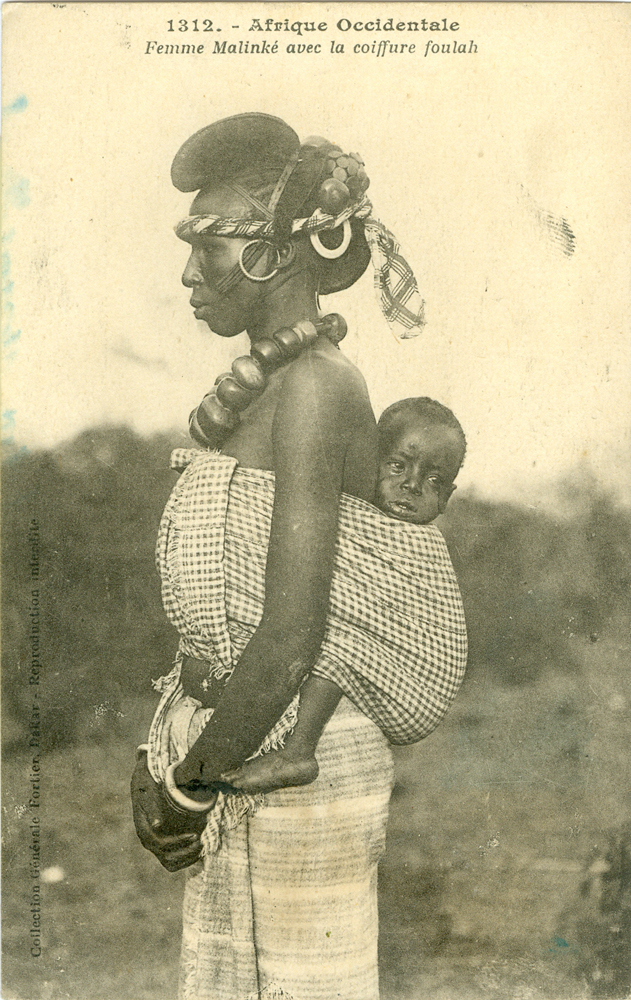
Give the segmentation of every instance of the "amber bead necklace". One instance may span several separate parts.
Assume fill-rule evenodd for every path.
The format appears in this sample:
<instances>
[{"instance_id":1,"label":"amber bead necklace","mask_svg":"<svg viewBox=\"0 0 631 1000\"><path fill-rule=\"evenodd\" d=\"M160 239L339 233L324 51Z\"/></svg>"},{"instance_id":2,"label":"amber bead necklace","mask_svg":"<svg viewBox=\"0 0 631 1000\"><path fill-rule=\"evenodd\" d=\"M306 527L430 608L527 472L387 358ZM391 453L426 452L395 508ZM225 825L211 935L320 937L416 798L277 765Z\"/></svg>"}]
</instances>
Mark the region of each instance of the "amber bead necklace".
<instances>
[{"instance_id":1,"label":"amber bead necklace","mask_svg":"<svg viewBox=\"0 0 631 1000\"><path fill-rule=\"evenodd\" d=\"M239 357L233 362L231 372L221 374L216 380L213 388L192 412L189 418L189 430L192 438L203 447L218 449L240 423L240 413L264 392L271 374L287 363L295 359L322 334L337 346L347 333L347 324L340 314L329 314L312 322L308 320L300 321L292 327L284 327L275 332L272 337L259 339L251 347L250 354Z\"/></svg>"}]
</instances>

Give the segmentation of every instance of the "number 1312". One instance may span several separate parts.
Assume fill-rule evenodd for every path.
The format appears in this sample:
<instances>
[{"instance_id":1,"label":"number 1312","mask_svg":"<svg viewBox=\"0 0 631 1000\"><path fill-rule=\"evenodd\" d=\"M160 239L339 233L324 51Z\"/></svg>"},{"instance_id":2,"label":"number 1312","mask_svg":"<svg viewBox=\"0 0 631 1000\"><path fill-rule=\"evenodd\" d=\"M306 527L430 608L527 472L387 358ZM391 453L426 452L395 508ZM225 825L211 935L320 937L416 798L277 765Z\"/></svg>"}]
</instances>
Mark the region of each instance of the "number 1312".
<instances>
[{"instance_id":1,"label":"number 1312","mask_svg":"<svg viewBox=\"0 0 631 1000\"><path fill-rule=\"evenodd\" d=\"M206 19L201 22L203 26L202 29L199 28L199 23L197 19L189 21L185 19L182 19L176 22L173 20L168 20L168 31L172 32L176 30L183 32L190 30L197 32L201 30L207 32L208 31L213 31L213 24L212 20ZM178 24L178 28L174 28L174 22Z\"/></svg>"}]
</instances>

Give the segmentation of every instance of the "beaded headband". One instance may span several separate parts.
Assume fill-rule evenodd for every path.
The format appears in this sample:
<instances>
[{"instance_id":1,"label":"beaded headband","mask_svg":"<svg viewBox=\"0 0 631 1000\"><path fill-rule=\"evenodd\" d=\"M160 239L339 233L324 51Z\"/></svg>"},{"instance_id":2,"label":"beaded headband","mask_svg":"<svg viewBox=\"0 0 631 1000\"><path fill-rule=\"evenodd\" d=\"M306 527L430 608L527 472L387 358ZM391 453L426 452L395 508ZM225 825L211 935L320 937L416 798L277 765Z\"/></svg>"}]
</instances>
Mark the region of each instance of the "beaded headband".
<instances>
[{"instance_id":1,"label":"beaded headband","mask_svg":"<svg viewBox=\"0 0 631 1000\"><path fill-rule=\"evenodd\" d=\"M359 201L349 204L340 214L332 215L318 208L307 218L293 219L292 233L304 232L309 235L337 228L352 217L362 220L374 270L374 285L382 312L394 333L402 339L408 339L419 335L424 324L424 306L412 269L401 252L401 247L392 233L378 220L371 215L373 205L364 194ZM275 235L273 220L225 218L212 215L187 216L175 228L177 237L189 241L193 236L207 235L223 237L236 237L269 238Z\"/></svg>"}]
</instances>

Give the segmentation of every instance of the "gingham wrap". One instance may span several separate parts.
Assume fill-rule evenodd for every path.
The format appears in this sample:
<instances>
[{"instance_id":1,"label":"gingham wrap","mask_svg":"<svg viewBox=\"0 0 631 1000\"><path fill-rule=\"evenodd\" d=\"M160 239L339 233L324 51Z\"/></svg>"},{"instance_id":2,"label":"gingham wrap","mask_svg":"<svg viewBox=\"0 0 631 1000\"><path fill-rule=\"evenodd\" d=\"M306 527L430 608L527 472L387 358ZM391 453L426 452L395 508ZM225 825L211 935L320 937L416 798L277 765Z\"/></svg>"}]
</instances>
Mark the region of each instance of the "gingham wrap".
<instances>
[{"instance_id":1,"label":"gingham wrap","mask_svg":"<svg viewBox=\"0 0 631 1000\"><path fill-rule=\"evenodd\" d=\"M302 231L310 235L324 230L336 228L352 216L363 219L374 271L374 284L381 309L392 330L403 339L418 336L424 323L424 307L412 269L402 253L400 245L392 233L378 220L371 215L372 205L365 196L358 202L352 203L336 217L317 209L310 217L293 220L292 232ZM213 236L230 237L272 238L274 234L273 222L251 219L226 218L210 215L197 215L184 218L174 229L178 237L185 240L204 234Z\"/></svg>"},{"instance_id":2,"label":"gingham wrap","mask_svg":"<svg viewBox=\"0 0 631 1000\"><path fill-rule=\"evenodd\" d=\"M179 1000L336 1000L378 1000L378 939L377 866L385 847L387 813L394 775L391 751L378 728L343 697L318 744L319 777L311 784L266 793L264 806L231 829L224 830L220 848L187 871L184 905Z\"/></svg>"},{"instance_id":3,"label":"gingham wrap","mask_svg":"<svg viewBox=\"0 0 631 1000\"><path fill-rule=\"evenodd\" d=\"M335 564L325 636L314 672L333 681L396 744L410 744L428 735L441 721L458 691L464 675L467 650L466 628L459 590L444 539L435 525L417 526L390 519L368 503L343 494L341 500ZM172 466L185 468L169 500L161 523L157 551L165 611L181 634L180 651L209 661L209 672L218 677L228 677L244 645L261 619L264 599L265 570L274 496L273 472L240 468L233 457L181 448L172 455ZM178 681L177 668L168 681L171 690Z\"/></svg>"}]
</instances>

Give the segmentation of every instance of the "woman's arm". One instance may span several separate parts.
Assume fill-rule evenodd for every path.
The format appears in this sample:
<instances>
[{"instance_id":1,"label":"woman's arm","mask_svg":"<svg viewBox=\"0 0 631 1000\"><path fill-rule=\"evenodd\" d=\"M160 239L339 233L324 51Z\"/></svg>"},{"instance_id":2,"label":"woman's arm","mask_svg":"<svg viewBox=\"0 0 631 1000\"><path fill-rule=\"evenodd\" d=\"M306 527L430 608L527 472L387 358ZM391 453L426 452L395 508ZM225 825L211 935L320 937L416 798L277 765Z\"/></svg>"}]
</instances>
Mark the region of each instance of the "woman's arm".
<instances>
[{"instance_id":1,"label":"woman's arm","mask_svg":"<svg viewBox=\"0 0 631 1000\"><path fill-rule=\"evenodd\" d=\"M337 531L339 502L350 435L357 432L358 390L352 369L345 364L309 351L287 371L273 425L273 446L276 486L266 573L265 600L262 621L243 653L212 718L183 763L175 770L175 781L182 786L201 781L206 786L218 781L223 773L240 765L255 751L291 701L303 679L316 660L325 629Z\"/></svg>"}]
</instances>

